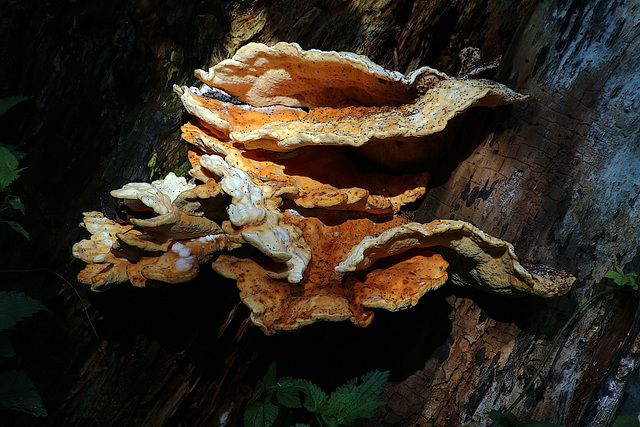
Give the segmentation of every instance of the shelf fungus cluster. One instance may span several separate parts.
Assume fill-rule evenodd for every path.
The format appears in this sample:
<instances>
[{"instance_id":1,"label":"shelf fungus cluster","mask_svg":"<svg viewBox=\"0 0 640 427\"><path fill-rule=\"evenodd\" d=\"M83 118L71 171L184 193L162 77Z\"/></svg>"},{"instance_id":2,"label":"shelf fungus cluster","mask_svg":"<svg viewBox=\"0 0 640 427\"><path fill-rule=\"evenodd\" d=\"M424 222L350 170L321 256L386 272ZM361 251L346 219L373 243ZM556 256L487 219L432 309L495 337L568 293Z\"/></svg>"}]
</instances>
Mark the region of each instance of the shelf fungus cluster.
<instances>
[{"instance_id":1,"label":"shelf fungus cluster","mask_svg":"<svg viewBox=\"0 0 640 427\"><path fill-rule=\"evenodd\" d=\"M412 223L400 215L402 207L419 199L425 193L430 171L416 166L433 156L447 122L471 108L529 102L529 98L492 81L454 78L426 66L406 75L385 69L356 54L301 49L297 44L279 43L271 47L253 43L242 47L235 56L195 75L203 82L199 87L173 87L192 118L182 127L183 139L189 144L190 180L172 174L154 183L130 183L110 194L121 201L118 213L85 212L83 224L92 236L74 245L73 254L87 264L78 279L98 291L126 281L141 287L192 280L205 262L221 275L236 280L242 301L250 308L252 321L267 334L295 329L319 320L348 320L363 327L371 323L373 307L395 311L415 305L424 294L449 281L512 297L529 293L545 297L567 293L575 278L549 268L523 268L511 244L496 238L463 221L437 220L427 224Z\"/></svg>"}]
</instances>

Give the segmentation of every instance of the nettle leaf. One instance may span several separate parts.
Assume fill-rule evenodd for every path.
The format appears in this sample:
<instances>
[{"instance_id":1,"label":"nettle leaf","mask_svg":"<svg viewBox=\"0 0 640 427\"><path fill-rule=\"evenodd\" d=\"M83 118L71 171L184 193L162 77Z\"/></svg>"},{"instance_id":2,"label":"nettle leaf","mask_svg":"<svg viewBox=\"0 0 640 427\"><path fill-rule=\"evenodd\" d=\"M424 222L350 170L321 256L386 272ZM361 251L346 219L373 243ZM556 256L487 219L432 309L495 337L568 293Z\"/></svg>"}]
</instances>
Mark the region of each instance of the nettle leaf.
<instances>
[{"instance_id":1,"label":"nettle leaf","mask_svg":"<svg viewBox=\"0 0 640 427\"><path fill-rule=\"evenodd\" d=\"M12 210L21 212L24 216L25 214L25 209L24 205L18 196L16 196L10 195L7 199L8 204Z\"/></svg>"},{"instance_id":2,"label":"nettle leaf","mask_svg":"<svg viewBox=\"0 0 640 427\"><path fill-rule=\"evenodd\" d=\"M6 330L21 321L39 311L50 311L39 301L35 300L23 293L14 291L9 292L3 291L0 294L0 331Z\"/></svg>"},{"instance_id":3,"label":"nettle leaf","mask_svg":"<svg viewBox=\"0 0 640 427\"><path fill-rule=\"evenodd\" d=\"M0 147L2 147L8 150L9 150L18 161L23 159L26 157L26 153L22 151L17 150L15 146L14 145L6 144L0 144Z\"/></svg>"},{"instance_id":4,"label":"nettle leaf","mask_svg":"<svg viewBox=\"0 0 640 427\"><path fill-rule=\"evenodd\" d=\"M263 382L266 388L269 388L276 384L277 377L276 376L276 366L275 362L274 362L269 365L267 372L263 378Z\"/></svg>"},{"instance_id":5,"label":"nettle leaf","mask_svg":"<svg viewBox=\"0 0 640 427\"><path fill-rule=\"evenodd\" d=\"M16 179L20 176L20 170L18 170L18 160L14 154L8 149L4 147L0 147L0 189L3 189L7 187Z\"/></svg>"},{"instance_id":6,"label":"nettle leaf","mask_svg":"<svg viewBox=\"0 0 640 427\"><path fill-rule=\"evenodd\" d=\"M276 392L276 397L279 404L288 408L298 409L302 407L300 393L303 389L302 380L295 379L286 377L279 380L275 386Z\"/></svg>"},{"instance_id":7,"label":"nettle leaf","mask_svg":"<svg viewBox=\"0 0 640 427\"><path fill-rule=\"evenodd\" d=\"M302 381L301 385L306 395L304 402L304 407L309 411L315 413L322 411L324 406L328 402L328 395L317 386L309 381Z\"/></svg>"},{"instance_id":8,"label":"nettle leaf","mask_svg":"<svg viewBox=\"0 0 640 427\"><path fill-rule=\"evenodd\" d=\"M329 424L337 426L343 425L347 425L359 418L362 411L360 405L364 402L358 401L354 394L337 394L334 392L331 396L322 415L323 417Z\"/></svg>"},{"instance_id":9,"label":"nettle leaf","mask_svg":"<svg viewBox=\"0 0 640 427\"><path fill-rule=\"evenodd\" d=\"M349 381L343 385L337 388L332 394L346 394L355 393L357 389L357 384L358 380L359 379L355 378Z\"/></svg>"},{"instance_id":10,"label":"nettle leaf","mask_svg":"<svg viewBox=\"0 0 640 427\"><path fill-rule=\"evenodd\" d=\"M379 399L388 380L390 371L373 371L363 375L361 378L362 383L354 390L359 396L372 399Z\"/></svg>"},{"instance_id":11,"label":"nettle leaf","mask_svg":"<svg viewBox=\"0 0 640 427\"><path fill-rule=\"evenodd\" d=\"M15 231L22 235L28 240L30 240L30 236L28 232L24 229L22 225L16 221L6 221L7 225L13 229Z\"/></svg>"},{"instance_id":12,"label":"nettle leaf","mask_svg":"<svg viewBox=\"0 0 640 427\"><path fill-rule=\"evenodd\" d=\"M278 407L270 402L260 402L256 401L251 404L247 404L243 415L244 427L266 427L271 426L278 416Z\"/></svg>"},{"instance_id":13,"label":"nettle leaf","mask_svg":"<svg viewBox=\"0 0 640 427\"><path fill-rule=\"evenodd\" d=\"M0 406L7 409L21 411L36 416L46 416L47 412L35 386L28 376L26 372L18 371L10 371L6 372L0 372Z\"/></svg>"},{"instance_id":14,"label":"nettle leaf","mask_svg":"<svg viewBox=\"0 0 640 427\"><path fill-rule=\"evenodd\" d=\"M374 416L374 410L388 402L381 402L380 397L388 380L389 372L374 371L364 374L360 379L360 385L357 380L352 380L337 389L332 393L327 406L327 416L331 418L334 423L338 425L347 425L359 418L370 418Z\"/></svg>"},{"instance_id":15,"label":"nettle leaf","mask_svg":"<svg viewBox=\"0 0 640 427\"><path fill-rule=\"evenodd\" d=\"M9 111L9 109L18 104L26 100L32 98L27 96L11 96L7 97L0 98L0 115L4 114Z\"/></svg>"},{"instance_id":16,"label":"nettle leaf","mask_svg":"<svg viewBox=\"0 0 640 427\"><path fill-rule=\"evenodd\" d=\"M271 403L265 403L263 407L264 415L264 422L261 426L272 426L278 416L279 408L275 404Z\"/></svg>"},{"instance_id":17,"label":"nettle leaf","mask_svg":"<svg viewBox=\"0 0 640 427\"><path fill-rule=\"evenodd\" d=\"M250 404L262 397L262 396L265 392L265 387L263 382L262 381L258 381L255 386L253 392L252 396L248 402L246 404Z\"/></svg>"}]
</instances>

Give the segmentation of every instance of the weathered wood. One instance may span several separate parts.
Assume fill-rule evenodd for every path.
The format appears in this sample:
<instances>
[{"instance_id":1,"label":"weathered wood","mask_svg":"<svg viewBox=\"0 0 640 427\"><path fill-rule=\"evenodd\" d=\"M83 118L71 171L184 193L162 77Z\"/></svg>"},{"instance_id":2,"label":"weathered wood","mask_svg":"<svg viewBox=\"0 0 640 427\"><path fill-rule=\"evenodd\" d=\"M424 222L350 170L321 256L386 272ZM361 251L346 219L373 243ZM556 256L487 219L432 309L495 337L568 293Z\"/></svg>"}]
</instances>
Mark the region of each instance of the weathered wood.
<instances>
[{"instance_id":1,"label":"weathered wood","mask_svg":"<svg viewBox=\"0 0 640 427\"><path fill-rule=\"evenodd\" d=\"M15 15L28 25L11 27L2 56L9 64L24 58L30 67L5 67L1 81L3 93L34 95L34 99L0 118L10 139L26 150L29 168L16 190L28 204L25 225L32 233L37 250L21 242L2 248L11 267L47 266L73 276L81 266L75 261L68 266L70 245L81 236L76 226L83 210L99 209L99 198L126 181L154 178L180 166L182 145L176 135L182 112L169 87L194 82L192 70L228 57L245 42L297 41L305 48L351 51L368 55L379 64L405 72L426 64L455 75L459 51L466 46L479 46L486 61L504 55L497 78L517 90L537 96L538 104L496 110L478 119L457 140L470 142L444 163L422 205L413 214L416 219L451 218L467 220L497 236L512 241L523 261L547 263L578 274L576 294L550 301L531 298L509 300L448 287L425 297L415 309L398 313L379 313L366 330L343 324L313 325L291 335L266 337L248 323L234 285L206 270L193 283L158 290L123 287L95 296L82 289L102 342L94 338L75 295L56 279L39 274L26 281L3 275L3 286L18 287L46 301L61 320L56 323L41 315L32 324L37 342L21 341L23 363L39 386L50 415L37 425L239 425L244 402L270 362L276 360L280 374L310 379L328 390L371 369L390 369L392 380L383 398L393 403L381 409L373 425L487 425L489 409L505 409L517 396L577 303L602 290L602 274L616 264L639 270L637 213L640 176L637 58L640 54L635 5L618 1L493 1L303 1L218 2L201 11L191 2L71 3L64 7L33 1ZM639 329L636 297L613 295L589 308L565 339L528 396L513 412L519 417L577 425L607 425L615 415L617 402L630 400L622 391L628 379L637 377ZM16 424L32 425L32 420L17 415Z\"/></svg>"},{"instance_id":2,"label":"weathered wood","mask_svg":"<svg viewBox=\"0 0 640 427\"><path fill-rule=\"evenodd\" d=\"M601 290L603 274L616 265L639 269L637 219L640 154L638 150L638 118L633 112L638 103L638 75L630 70L640 50L637 27L627 18L635 6L618 2L539 2L521 26L503 61L500 74L510 86L539 98L538 104L514 108L508 123L496 127L492 135L462 162L444 185L431 190L417 215L418 219L445 218L465 219L502 238L513 242L524 261L542 262L575 272L579 279L576 293L582 301ZM586 311L542 376L540 384L514 412L522 419L530 418L572 425L608 425L615 415L617 402L626 380L637 374L629 362L637 359L637 300L621 296L598 302ZM432 390L418 398L427 400L421 411L425 424L442 422L442 405L429 403L442 394L453 397L454 417L463 422L482 423L489 409L507 407L525 386L520 374L532 360L541 359L553 336L542 331L514 331L514 340L496 348L496 339L485 334L476 344L475 351L482 349L485 362L473 361L474 375L463 370L469 365L455 351L476 326L472 319L455 336L446 365L459 363L468 385L464 388L448 379L444 384L437 375L418 390ZM540 317L555 316L556 302L540 308ZM562 322L570 312L566 310L555 322ZM479 391L483 402L470 398ZM491 320L482 325L492 329Z\"/></svg>"}]
</instances>

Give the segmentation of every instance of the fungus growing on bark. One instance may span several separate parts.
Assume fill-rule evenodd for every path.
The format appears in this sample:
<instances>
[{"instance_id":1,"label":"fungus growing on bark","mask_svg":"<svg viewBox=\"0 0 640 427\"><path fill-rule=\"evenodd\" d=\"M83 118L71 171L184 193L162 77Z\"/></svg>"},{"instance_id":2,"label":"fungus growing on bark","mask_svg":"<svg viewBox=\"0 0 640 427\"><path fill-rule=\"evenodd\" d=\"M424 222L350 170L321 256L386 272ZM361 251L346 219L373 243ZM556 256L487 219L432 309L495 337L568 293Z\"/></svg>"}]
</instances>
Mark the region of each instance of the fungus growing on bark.
<instances>
[{"instance_id":1,"label":"fungus growing on bark","mask_svg":"<svg viewBox=\"0 0 640 427\"><path fill-rule=\"evenodd\" d=\"M208 235L179 242L175 241L168 241L163 244L148 242L146 246L142 243L142 233L136 230L130 225L121 225L97 212L87 212L82 223L92 235L89 240L83 240L75 244L72 251L74 256L88 264L78 275L78 282L91 285L91 290L100 291L115 285L129 281L135 286L142 287L148 286L149 282L180 283L194 279L199 271L199 264L209 261L214 254L229 246L228 238L224 234Z\"/></svg>"},{"instance_id":2,"label":"fungus growing on bark","mask_svg":"<svg viewBox=\"0 0 640 427\"><path fill-rule=\"evenodd\" d=\"M293 330L319 320L348 320L365 327L373 319L373 307L394 311L415 305L423 295L448 281L512 297L525 293L547 297L567 292L575 278L548 268L527 270L520 265L511 244L486 234L467 222L438 220L427 224L410 223L400 215L402 208L424 195L430 172L423 162L440 158L443 146L450 150L449 130L453 119L473 107L528 102L532 99L489 80L457 79L425 66L407 75L385 69L356 54L301 49L297 44L279 43L272 47L252 43L240 49L233 57L195 75L205 84L199 88L173 87L192 118L182 128L183 139L189 143L190 181L171 174L161 181L128 184L111 194L122 201L129 218L121 224L97 212L85 213L84 224L92 237L75 244L73 254L88 264L78 278L96 290L129 280L138 287L160 282L179 283L195 277L200 265L213 259L212 268L221 275L236 280L242 301L251 309L251 318L266 334ZM255 247L242 258L231 250L243 245ZM395 174L377 168L380 164L395 168ZM405 165L420 165L409 173Z\"/></svg>"},{"instance_id":3,"label":"fungus growing on bark","mask_svg":"<svg viewBox=\"0 0 640 427\"><path fill-rule=\"evenodd\" d=\"M199 186L188 184L185 179L170 175L163 180L155 181L151 184L132 183L113 191L112 195L124 198L124 204L129 213L129 218L126 223L120 224L98 212L85 212L82 225L91 233L90 239L81 241L75 244L72 251L74 256L88 264L79 274L78 279L81 283L90 284L93 290L103 290L110 286L129 281L136 286L143 287L148 285L147 281L171 283L185 282L193 279L199 271L199 264L208 262L214 254L225 248L239 246L230 241L219 225L210 218L221 218L229 198L220 192L219 186L214 180Z\"/></svg>"},{"instance_id":4,"label":"fungus growing on bark","mask_svg":"<svg viewBox=\"0 0 640 427\"><path fill-rule=\"evenodd\" d=\"M436 220L427 224L411 223L388 229L376 237L367 237L352 248L347 258L334 269L339 273L346 273L366 269L379 260L397 255L416 248L430 248L439 252L446 247L445 256L453 267L450 273L450 280L457 285L466 286L473 286L485 291L508 296L519 296L527 293L545 297L562 295L569 291L575 279L564 272L551 269L539 270L538 274L532 274L519 263L513 246L509 243L489 235L467 222L452 220Z\"/></svg>"},{"instance_id":5,"label":"fungus growing on bark","mask_svg":"<svg viewBox=\"0 0 640 427\"><path fill-rule=\"evenodd\" d=\"M415 201L425 193L430 171L400 175L393 175L379 171L360 171L348 153L336 147L307 147L286 154L260 150L246 150L231 143L214 137L196 124L202 123L195 121L182 126L183 138L203 152L215 153L224 157L226 162L240 169L251 172L269 184L277 195L291 200L302 208L318 208L366 212L374 214L397 213L402 206Z\"/></svg>"},{"instance_id":6,"label":"fungus growing on bark","mask_svg":"<svg viewBox=\"0 0 640 427\"><path fill-rule=\"evenodd\" d=\"M463 286L473 286L485 291L507 296L518 296L529 294L545 297L561 295L568 291L575 279L566 273L547 268L534 275L520 265L511 244L486 234L467 222L437 220L427 224L409 223L399 217L387 222L376 223L368 219L348 220L334 226L327 226L316 218L308 218L287 210L285 216L289 222L298 224L304 238L311 245L311 260L302 280L294 286L272 279L271 270L278 266L259 258L239 258L228 255L219 256L212 264L214 270L225 277L236 279L242 300L252 311L251 320L267 334L284 331L290 331L319 320L339 321L348 319L358 326L367 326L373 318L372 308L382 308L393 311L414 306L426 292L440 287L449 278L453 283Z\"/></svg>"},{"instance_id":7,"label":"fungus growing on bark","mask_svg":"<svg viewBox=\"0 0 640 427\"><path fill-rule=\"evenodd\" d=\"M301 281L294 285L273 279L273 270L278 271L279 266L261 257L241 258L223 254L212 263L214 270L224 276L236 280L242 300L252 311L251 320L267 334L279 331L290 331L319 320L339 321L348 319L358 326L367 326L374 317L369 308L383 308L394 311L415 305L423 294L439 287L447 280L446 268L448 264L441 256L430 251L417 251L394 265L386 265L382 268L374 268L347 276L334 274L331 270L345 258L352 247L368 235L377 233L404 222L403 218L397 217L387 222L375 222L368 219L348 220L334 226L325 225L318 218L304 217L292 210L284 211L284 219L301 230L303 238L309 243L311 251L310 261Z\"/></svg>"},{"instance_id":8,"label":"fungus growing on bark","mask_svg":"<svg viewBox=\"0 0 640 427\"><path fill-rule=\"evenodd\" d=\"M437 79L447 77L436 70L426 67L405 76L398 72L385 69L364 56L346 52L330 52L313 49L305 51L296 43L280 42L271 47L257 43L250 43L240 48L232 58L223 61L206 71L196 69L195 76L208 86L225 91L242 102L257 107L276 105L310 108L325 106L336 107L351 105L381 106L405 104L415 98L419 85L425 74Z\"/></svg>"},{"instance_id":9,"label":"fungus growing on bark","mask_svg":"<svg viewBox=\"0 0 640 427\"><path fill-rule=\"evenodd\" d=\"M282 268L272 273L271 277L280 279L285 278L292 283L296 283L300 281L309 261L310 253L308 246L297 227L284 221L283 215L278 208L282 200L274 194L270 186L262 184L259 179L250 173L229 165L222 157L215 155L203 155L199 160L202 167L219 177L222 190L231 197L231 202L227 208L228 220L223 223L223 229L232 241L239 243L248 243L270 258L279 263Z\"/></svg>"},{"instance_id":10,"label":"fungus growing on bark","mask_svg":"<svg viewBox=\"0 0 640 427\"><path fill-rule=\"evenodd\" d=\"M151 210L159 215L167 213L171 210L171 203L181 193L186 190L194 188L196 184L187 183L185 177L178 177L173 173L169 173L164 179L155 181L151 183L130 183L125 185L120 189L111 191L112 197L124 199L125 206L134 211L142 211Z\"/></svg>"},{"instance_id":11,"label":"fungus growing on bark","mask_svg":"<svg viewBox=\"0 0 640 427\"><path fill-rule=\"evenodd\" d=\"M437 161L441 152L440 145L448 143L433 135L442 131L450 120L473 107L485 106L489 107L533 101L531 97L516 92L496 82L480 79L458 79L428 67L423 67L407 75L385 69L362 56L350 53L303 50L298 44L281 42L271 47L253 42L238 50L234 57L221 62L207 71L197 70L195 75L205 84L223 90L248 105L239 106L202 96L207 90L174 87L188 110L216 130L225 133L231 140L242 143L246 149L261 149L287 152L301 147L324 145L361 148L360 153L387 167L394 169ZM298 107L309 108L308 113Z\"/></svg>"}]
</instances>

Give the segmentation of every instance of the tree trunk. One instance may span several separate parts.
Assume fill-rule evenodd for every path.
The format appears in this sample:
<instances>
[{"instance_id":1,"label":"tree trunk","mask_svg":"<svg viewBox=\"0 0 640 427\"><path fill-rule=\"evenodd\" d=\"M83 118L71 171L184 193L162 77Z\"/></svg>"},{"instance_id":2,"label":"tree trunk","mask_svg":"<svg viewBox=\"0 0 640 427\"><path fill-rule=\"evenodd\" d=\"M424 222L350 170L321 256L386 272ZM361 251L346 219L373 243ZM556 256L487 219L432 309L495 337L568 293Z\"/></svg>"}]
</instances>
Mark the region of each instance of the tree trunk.
<instances>
[{"instance_id":1,"label":"tree trunk","mask_svg":"<svg viewBox=\"0 0 640 427\"><path fill-rule=\"evenodd\" d=\"M246 42L296 41L304 48L353 51L404 74L425 64L455 75L459 66L457 53L466 46L478 47L487 61L503 56L495 79L539 99L539 103L493 110L458 138L468 146L455 148L432 179L430 191L412 216L422 222L444 217L469 221L489 233L512 242L522 261L554 265L578 276L574 293L547 301L536 298L506 299L449 286L425 296L417 307L400 313L379 312L369 328L330 323L310 326L288 335L266 337L252 324L233 284L205 268L193 283L156 289L138 289L126 285L98 295L79 288L99 337L97 341L73 290L48 273L2 274L2 286L22 290L44 301L52 310L19 327L14 335L18 356L39 388L50 416L38 420L12 414L14 425L240 425L243 405L270 363L276 360L279 375L311 379L327 391L371 369L391 370L391 380L382 399L392 403L381 408L370 425L487 425L489 410L504 410L515 401L576 306L604 289L603 274L617 265L640 271L637 218L640 186L639 98L637 4L610 0L494 1L292 1L214 2L205 7L188 2L132 1L116 3L85 2L58 4L31 1L11 11L4 33L2 95L29 95L33 98L0 117L7 140L27 152L24 175L11 189L24 200L28 211L23 223L32 235L31 243L3 239L3 269L51 268L72 278L82 266L69 258L71 244L83 237L77 226L83 211L100 209L100 198L110 203L108 192L127 182L155 179L186 164L185 147L179 137L182 111L170 88L174 84L194 84L192 72L228 57ZM637 295L615 293L592 303L567 332L525 398L512 411L520 419L533 419L567 425L608 425L616 415L632 413L640 405L627 390L637 389L640 336Z\"/></svg>"}]
</instances>

